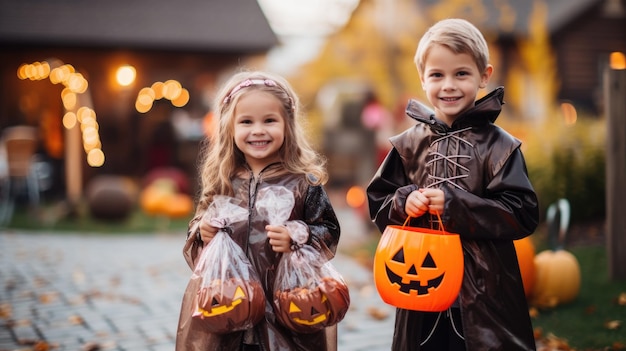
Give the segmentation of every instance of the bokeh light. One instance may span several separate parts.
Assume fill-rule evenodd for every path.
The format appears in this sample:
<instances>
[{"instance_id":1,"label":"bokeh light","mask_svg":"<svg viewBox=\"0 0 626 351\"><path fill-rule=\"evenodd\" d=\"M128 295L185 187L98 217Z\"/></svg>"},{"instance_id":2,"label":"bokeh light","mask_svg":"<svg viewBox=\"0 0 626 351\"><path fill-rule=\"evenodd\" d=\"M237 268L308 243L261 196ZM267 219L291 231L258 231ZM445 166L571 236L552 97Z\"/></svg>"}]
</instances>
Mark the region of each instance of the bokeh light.
<instances>
[{"instance_id":1,"label":"bokeh light","mask_svg":"<svg viewBox=\"0 0 626 351\"><path fill-rule=\"evenodd\" d=\"M128 65L124 65L124 66L119 67L116 73L116 78L118 83L122 86L128 86L132 84L135 80L136 76L136 69L132 66Z\"/></svg>"},{"instance_id":2,"label":"bokeh light","mask_svg":"<svg viewBox=\"0 0 626 351\"><path fill-rule=\"evenodd\" d=\"M182 87L181 83L176 80L168 80L165 82L154 82L151 86L140 89L135 102L135 108L140 113L147 113L152 109L154 102L164 98L171 101L172 105L176 107L184 107L189 101L189 91Z\"/></svg>"},{"instance_id":3,"label":"bokeh light","mask_svg":"<svg viewBox=\"0 0 626 351\"><path fill-rule=\"evenodd\" d=\"M90 166L95 167L99 167L103 165L105 159L104 154L101 149L93 149L87 153L87 161Z\"/></svg>"},{"instance_id":4,"label":"bokeh light","mask_svg":"<svg viewBox=\"0 0 626 351\"><path fill-rule=\"evenodd\" d=\"M349 206L353 208L358 208L362 207L365 203L366 199L365 191L364 191L363 187L355 185L349 188L346 194L346 201Z\"/></svg>"},{"instance_id":5,"label":"bokeh light","mask_svg":"<svg viewBox=\"0 0 626 351\"><path fill-rule=\"evenodd\" d=\"M561 103L561 107L565 123L568 125L572 125L576 123L577 119L577 113L576 109L572 104L568 102Z\"/></svg>"},{"instance_id":6,"label":"bokeh light","mask_svg":"<svg viewBox=\"0 0 626 351\"><path fill-rule=\"evenodd\" d=\"M83 148L88 156L88 164L93 167L100 167L104 162L104 154L101 149L101 143L98 132L99 128L96 118L96 114L94 110L85 106L80 106L80 101L78 94L86 93L88 88L88 82L81 73L76 72L73 66L68 64L62 64L58 59L52 59L51 63L46 61L20 65L17 70L18 79L41 80L48 78L52 84L62 84L64 87L60 94L63 106L66 111L62 119L63 126L67 129L73 129L79 122L83 141ZM123 83L132 84L135 78L135 69L129 66L125 66L119 71L117 78L121 85Z\"/></svg>"},{"instance_id":7,"label":"bokeh light","mask_svg":"<svg viewBox=\"0 0 626 351\"><path fill-rule=\"evenodd\" d=\"M626 58L623 52L612 52L610 55L610 67L615 70L622 70L626 69Z\"/></svg>"}]
</instances>

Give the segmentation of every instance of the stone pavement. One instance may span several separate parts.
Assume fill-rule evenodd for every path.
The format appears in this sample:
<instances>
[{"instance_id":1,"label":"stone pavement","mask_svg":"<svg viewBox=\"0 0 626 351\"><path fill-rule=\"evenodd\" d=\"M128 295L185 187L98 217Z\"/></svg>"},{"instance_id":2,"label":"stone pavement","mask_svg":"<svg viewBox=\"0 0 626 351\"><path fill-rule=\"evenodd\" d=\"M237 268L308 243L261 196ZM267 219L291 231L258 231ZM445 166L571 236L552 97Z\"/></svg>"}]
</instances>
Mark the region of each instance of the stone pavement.
<instances>
[{"instance_id":1,"label":"stone pavement","mask_svg":"<svg viewBox=\"0 0 626 351\"><path fill-rule=\"evenodd\" d=\"M55 350L63 351L132 350L173 351L181 297L191 273L181 254L184 234L84 234L29 232L0 230L0 351ZM332 262L350 286L351 307L338 328L338 351L376 351L389 350L393 331L394 309L381 301L375 289L370 270L340 252ZM364 227L346 211L338 213L342 227L341 248L363 240Z\"/></svg>"}]
</instances>

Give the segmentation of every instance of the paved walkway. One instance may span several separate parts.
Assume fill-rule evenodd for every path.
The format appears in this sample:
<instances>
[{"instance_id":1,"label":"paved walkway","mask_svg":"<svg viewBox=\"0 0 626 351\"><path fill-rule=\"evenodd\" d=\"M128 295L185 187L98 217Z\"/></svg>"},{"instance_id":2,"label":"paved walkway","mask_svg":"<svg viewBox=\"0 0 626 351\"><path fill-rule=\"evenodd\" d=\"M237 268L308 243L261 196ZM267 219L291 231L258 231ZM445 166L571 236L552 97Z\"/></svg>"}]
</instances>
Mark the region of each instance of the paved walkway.
<instances>
[{"instance_id":1,"label":"paved walkway","mask_svg":"<svg viewBox=\"0 0 626 351\"><path fill-rule=\"evenodd\" d=\"M0 351L52 350L71 351L117 350L122 351L173 351L174 342L182 293L191 274L181 254L184 234L163 234L117 235L23 232L1 230L0 235ZM338 351L376 351L389 350L393 331L393 309L381 301L375 290L370 271L341 253L332 261L350 286L351 308L338 328ZM363 239L360 224L347 213L339 213L342 226L342 237L340 248Z\"/></svg>"}]
</instances>

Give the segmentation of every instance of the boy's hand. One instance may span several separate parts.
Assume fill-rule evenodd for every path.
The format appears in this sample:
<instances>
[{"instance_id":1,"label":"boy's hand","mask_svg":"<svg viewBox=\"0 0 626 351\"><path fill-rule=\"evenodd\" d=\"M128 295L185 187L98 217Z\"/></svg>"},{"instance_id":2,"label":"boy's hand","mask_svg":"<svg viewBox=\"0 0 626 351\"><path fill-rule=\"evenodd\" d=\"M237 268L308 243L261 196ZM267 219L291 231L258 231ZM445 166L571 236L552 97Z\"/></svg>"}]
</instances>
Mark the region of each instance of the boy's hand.
<instances>
[{"instance_id":1,"label":"boy's hand","mask_svg":"<svg viewBox=\"0 0 626 351\"><path fill-rule=\"evenodd\" d=\"M406 201L405 206L405 213L411 217L420 217L429 210L429 201L428 197L418 190L419 191L414 191L409 194Z\"/></svg>"},{"instance_id":2,"label":"boy's hand","mask_svg":"<svg viewBox=\"0 0 626 351\"><path fill-rule=\"evenodd\" d=\"M200 235L201 239L206 246L209 242L214 238L217 233L219 229L219 228L212 226L205 221L200 221L199 230L200 228Z\"/></svg>"},{"instance_id":3,"label":"boy's hand","mask_svg":"<svg viewBox=\"0 0 626 351\"><path fill-rule=\"evenodd\" d=\"M426 197L428 202L428 213L435 215L437 214L442 215L443 214L445 198L444 192L440 189L428 188L423 188L419 190L422 195Z\"/></svg>"},{"instance_id":4,"label":"boy's hand","mask_svg":"<svg viewBox=\"0 0 626 351\"><path fill-rule=\"evenodd\" d=\"M278 226L266 225L265 229L266 229L269 242L274 252L285 253L291 252L291 238L287 229L287 227L282 225Z\"/></svg>"}]
</instances>

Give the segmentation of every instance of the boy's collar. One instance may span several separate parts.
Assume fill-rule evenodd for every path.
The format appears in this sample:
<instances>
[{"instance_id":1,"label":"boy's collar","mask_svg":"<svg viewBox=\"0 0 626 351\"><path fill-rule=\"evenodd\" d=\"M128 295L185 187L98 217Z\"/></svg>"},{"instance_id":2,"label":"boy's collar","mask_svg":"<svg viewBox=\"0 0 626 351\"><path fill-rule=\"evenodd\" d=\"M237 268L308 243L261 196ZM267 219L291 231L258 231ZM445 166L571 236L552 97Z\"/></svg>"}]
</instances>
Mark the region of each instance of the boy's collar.
<instances>
[{"instance_id":1,"label":"boy's collar","mask_svg":"<svg viewBox=\"0 0 626 351\"><path fill-rule=\"evenodd\" d=\"M465 127L482 125L495 122L501 110L504 103L503 99L504 95L504 87L500 86L475 102L475 105L465 112L455 120L450 128L446 124L435 118L434 111L422 103L413 99L409 100L406 110L406 114L417 121L429 125L434 132L445 133L452 129L460 129Z\"/></svg>"}]
</instances>

